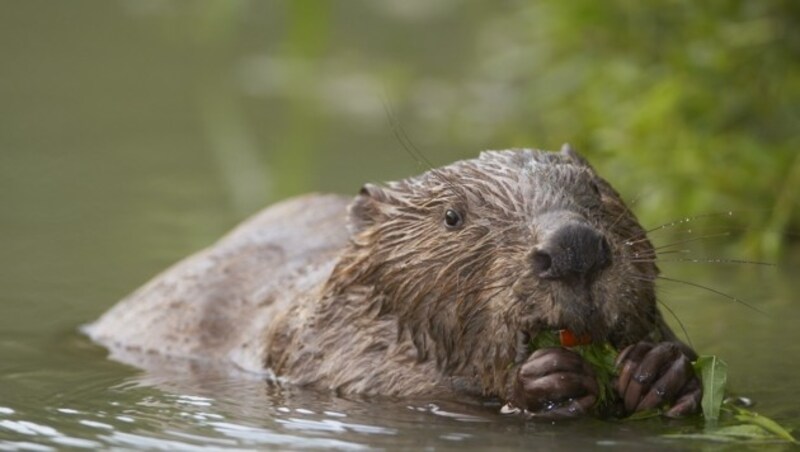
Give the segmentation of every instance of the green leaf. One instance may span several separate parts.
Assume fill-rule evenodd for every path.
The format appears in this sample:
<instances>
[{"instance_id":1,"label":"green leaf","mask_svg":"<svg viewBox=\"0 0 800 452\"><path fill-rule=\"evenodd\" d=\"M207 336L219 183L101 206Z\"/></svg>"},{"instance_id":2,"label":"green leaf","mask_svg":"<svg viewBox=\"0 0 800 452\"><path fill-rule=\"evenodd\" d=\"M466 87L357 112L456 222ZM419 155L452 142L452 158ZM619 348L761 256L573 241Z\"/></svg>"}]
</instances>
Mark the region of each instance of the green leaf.
<instances>
[{"instance_id":1,"label":"green leaf","mask_svg":"<svg viewBox=\"0 0 800 452\"><path fill-rule=\"evenodd\" d=\"M765 430L778 437L796 444L799 442L783 427L771 419L767 417L740 407L733 407L735 411L735 418L739 421L751 424L756 425Z\"/></svg>"},{"instance_id":2,"label":"green leaf","mask_svg":"<svg viewBox=\"0 0 800 452\"><path fill-rule=\"evenodd\" d=\"M612 386L612 382L616 372L615 362L618 352L613 346L607 343L590 343L592 344L579 345L569 348L577 353L593 368L598 384L599 392L597 401L594 408L601 411L614 400L614 390ZM557 332L545 331L536 335L531 341L529 345L529 352L532 353L536 350L549 347L561 347Z\"/></svg>"},{"instance_id":3,"label":"green leaf","mask_svg":"<svg viewBox=\"0 0 800 452\"><path fill-rule=\"evenodd\" d=\"M705 440L721 442L763 441L770 441L774 438L770 433L758 426L754 425L742 424L744 425L736 425L713 429L708 430L701 433L682 433L661 435L663 437L677 439L686 439Z\"/></svg>"},{"instance_id":4,"label":"green leaf","mask_svg":"<svg viewBox=\"0 0 800 452\"><path fill-rule=\"evenodd\" d=\"M707 422L709 421L714 422L719 419L720 411L727 381L727 364L716 356L712 355L699 356L695 364L695 370L701 377L703 388L703 394L701 403L704 416Z\"/></svg>"},{"instance_id":5,"label":"green leaf","mask_svg":"<svg viewBox=\"0 0 800 452\"><path fill-rule=\"evenodd\" d=\"M660 409L651 409L649 410L645 410L636 412L627 417L623 419L624 422L639 421L659 417L664 413Z\"/></svg>"}]
</instances>

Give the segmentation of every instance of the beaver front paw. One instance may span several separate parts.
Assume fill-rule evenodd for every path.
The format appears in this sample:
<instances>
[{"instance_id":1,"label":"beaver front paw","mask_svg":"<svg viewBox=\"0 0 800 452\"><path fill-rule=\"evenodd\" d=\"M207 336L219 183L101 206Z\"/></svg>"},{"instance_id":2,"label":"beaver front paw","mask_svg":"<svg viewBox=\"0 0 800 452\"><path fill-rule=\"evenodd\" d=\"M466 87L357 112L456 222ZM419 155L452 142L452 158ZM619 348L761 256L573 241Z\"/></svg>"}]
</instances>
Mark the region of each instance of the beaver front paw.
<instances>
[{"instance_id":1,"label":"beaver front paw","mask_svg":"<svg viewBox=\"0 0 800 452\"><path fill-rule=\"evenodd\" d=\"M626 412L631 413L668 406L665 416L678 417L699 412L702 388L689 359L683 352L679 344L672 342L664 342L657 344L641 342L627 347L619 355L616 362L618 373L614 386L623 401Z\"/></svg>"},{"instance_id":2,"label":"beaver front paw","mask_svg":"<svg viewBox=\"0 0 800 452\"><path fill-rule=\"evenodd\" d=\"M576 417L589 411L597 400L599 389L594 372L589 364L576 352L560 347L550 347L536 350L517 371L511 401L512 405L526 410L535 417L550 418Z\"/></svg>"}]
</instances>

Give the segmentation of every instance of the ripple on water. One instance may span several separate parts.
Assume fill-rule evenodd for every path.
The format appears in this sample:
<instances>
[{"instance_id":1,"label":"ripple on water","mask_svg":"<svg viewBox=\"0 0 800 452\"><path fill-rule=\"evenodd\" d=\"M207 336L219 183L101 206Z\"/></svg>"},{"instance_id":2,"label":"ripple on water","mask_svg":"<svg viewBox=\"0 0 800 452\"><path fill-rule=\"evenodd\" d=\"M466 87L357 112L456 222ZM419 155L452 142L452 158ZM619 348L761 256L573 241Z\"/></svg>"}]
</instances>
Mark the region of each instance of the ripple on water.
<instances>
[{"instance_id":1,"label":"ripple on water","mask_svg":"<svg viewBox=\"0 0 800 452\"><path fill-rule=\"evenodd\" d=\"M304 437L277 432L266 429L225 422L212 422L211 424L217 432L229 437L241 440L248 444L261 445L286 446L290 446L302 448L318 448L352 450L362 450L368 448L360 444L333 438Z\"/></svg>"},{"instance_id":2,"label":"ripple on water","mask_svg":"<svg viewBox=\"0 0 800 452\"><path fill-rule=\"evenodd\" d=\"M26 436L58 436L59 432L51 427L42 425L29 421L0 420L0 428L4 428Z\"/></svg>"},{"instance_id":3,"label":"ripple on water","mask_svg":"<svg viewBox=\"0 0 800 452\"><path fill-rule=\"evenodd\" d=\"M477 448L525 449L558 438L556 450L650 442L666 430L659 423L623 424L585 422L550 425L521 422L516 416L499 416L499 407L482 407L447 401L392 401L376 399L337 397L330 393L271 385L262 382L201 375L150 375L125 368L115 376L104 366L93 371L91 361L71 376L67 390L40 392L34 402L24 396L25 387L12 387L0 408L0 450L58 450L67 448L195 450L313 449L359 450L371 448L453 448L462 444Z\"/></svg>"},{"instance_id":4,"label":"ripple on water","mask_svg":"<svg viewBox=\"0 0 800 452\"><path fill-rule=\"evenodd\" d=\"M84 419L83 419L79 421L80 424L93 428L107 430L113 430L114 428L112 425L100 422Z\"/></svg>"},{"instance_id":5,"label":"ripple on water","mask_svg":"<svg viewBox=\"0 0 800 452\"><path fill-rule=\"evenodd\" d=\"M0 450L21 450L37 452L42 451L48 452L57 450L55 448L40 444L30 442L22 441L12 441L0 440Z\"/></svg>"},{"instance_id":6,"label":"ripple on water","mask_svg":"<svg viewBox=\"0 0 800 452\"><path fill-rule=\"evenodd\" d=\"M288 429L292 430L315 431L322 431L336 433L351 431L356 433L371 434L394 435L398 433L398 429L392 428L352 423L347 423L332 419L316 420L297 418L275 420Z\"/></svg>"},{"instance_id":7,"label":"ripple on water","mask_svg":"<svg viewBox=\"0 0 800 452\"><path fill-rule=\"evenodd\" d=\"M52 427L25 420L0 420L0 430L5 429L26 437L32 437L32 440L43 442L50 442L61 446L85 448L99 448L102 444L91 440L64 435L56 429ZM27 441L5 441L0 443L3 448L29 450L54 450L52 448L36 442L36 447L31 448L31 443Z\"/></svg>"}]
</instances>

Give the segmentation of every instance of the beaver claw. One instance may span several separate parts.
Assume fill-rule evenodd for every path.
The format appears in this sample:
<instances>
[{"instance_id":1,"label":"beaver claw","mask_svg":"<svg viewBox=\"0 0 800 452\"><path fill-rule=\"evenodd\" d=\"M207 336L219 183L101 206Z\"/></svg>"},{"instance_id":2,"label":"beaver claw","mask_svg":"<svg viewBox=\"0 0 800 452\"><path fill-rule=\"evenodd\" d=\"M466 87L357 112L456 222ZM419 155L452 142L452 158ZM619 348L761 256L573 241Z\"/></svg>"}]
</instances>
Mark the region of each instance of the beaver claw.
<instances>
[{"instance_id":1,"label":"beaver claw","mask_svg":"<svg viewBox=\"0 0 800 452\"><path fill-rule=\"evenodd\" d=\"M622 399L627 413L659 408L668 406L665 416L678 417L699 412L702 388L689 359L683 352L679 344L672 342L664 342L657 344L641 342L627 347L619 354L616 364L618 376L613 386Z\"/></svg>"},{"instance_id":2,"label":"beaver claw","mask_svg":"<svg viewBox=\"0 0 800 452\"><path fill-rule=\"evenodd\" d=\"M515 379L511 402L514 406L526 409L532 416L551 419L555 418L576 417L589 411L597 400L599 390L594 372L589 364L575 352L559 347L537 349L519 368Z\"/></svg>"}]
</instances>

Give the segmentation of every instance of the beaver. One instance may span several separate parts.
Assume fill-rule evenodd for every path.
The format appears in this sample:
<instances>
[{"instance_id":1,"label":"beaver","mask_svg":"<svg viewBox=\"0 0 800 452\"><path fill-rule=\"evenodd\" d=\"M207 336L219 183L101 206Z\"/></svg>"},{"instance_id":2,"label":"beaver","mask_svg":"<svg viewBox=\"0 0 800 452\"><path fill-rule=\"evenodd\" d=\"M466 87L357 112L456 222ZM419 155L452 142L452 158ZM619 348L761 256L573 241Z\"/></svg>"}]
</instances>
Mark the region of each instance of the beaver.
<instances>
[{"instance_id":1,"label":"beaver","mask_svg":"<svg viewBox=\"0 0 800 452\"><path fill-rule=\"evenodd\" d=\"M657 307L654 282L658 274L654 249L643 228L615 190L568 144L558 152L524 149L492 151L397 182L364 185L354 200L338 195L311 194L282 202L257 213L213 246L175 265L123 300L84 330L93 340L110 348L113 357L144 366L132 356L158 356L217 364L297 385L331 389L340 393L408 397L475 397L499 399L540 418L572 417L591 412L599 393L594 371L578 353L563 347L547 347L530 352L527 342L541 332L563 329L619 349L614 387L622 414L662 407L669 417L697 412L702 389L690 363L697 356L670 330Z\"/></svg>"}]
</instances>

